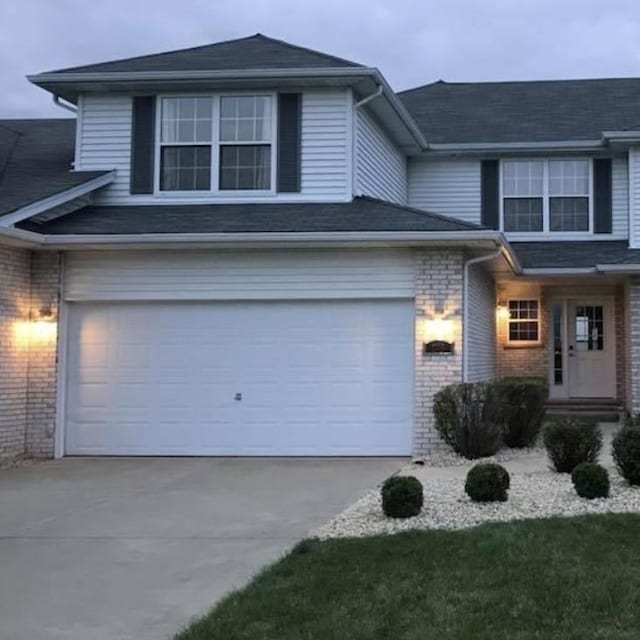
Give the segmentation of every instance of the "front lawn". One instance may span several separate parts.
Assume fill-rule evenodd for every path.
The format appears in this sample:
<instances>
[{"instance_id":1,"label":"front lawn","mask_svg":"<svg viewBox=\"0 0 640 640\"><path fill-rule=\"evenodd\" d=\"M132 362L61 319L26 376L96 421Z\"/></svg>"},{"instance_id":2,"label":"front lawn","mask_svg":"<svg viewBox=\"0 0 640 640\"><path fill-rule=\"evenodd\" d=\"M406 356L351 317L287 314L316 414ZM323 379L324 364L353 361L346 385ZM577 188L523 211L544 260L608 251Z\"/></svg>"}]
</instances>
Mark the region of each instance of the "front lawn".
<instances>
[{"instance_id":1,"label":"front lawn","mask_svg":"<svg viewBox=\"0 0 640 640\"><path fill-rule=\"evenodd\" d=\"M176 640L458 640L637 639L640 632L640 515L601 515L492 524L460 531L415 531L392 536L301 542L288 556L262 573L248 587L229 596L207 616L176 636Z\"/></svg>"}]
</instances>

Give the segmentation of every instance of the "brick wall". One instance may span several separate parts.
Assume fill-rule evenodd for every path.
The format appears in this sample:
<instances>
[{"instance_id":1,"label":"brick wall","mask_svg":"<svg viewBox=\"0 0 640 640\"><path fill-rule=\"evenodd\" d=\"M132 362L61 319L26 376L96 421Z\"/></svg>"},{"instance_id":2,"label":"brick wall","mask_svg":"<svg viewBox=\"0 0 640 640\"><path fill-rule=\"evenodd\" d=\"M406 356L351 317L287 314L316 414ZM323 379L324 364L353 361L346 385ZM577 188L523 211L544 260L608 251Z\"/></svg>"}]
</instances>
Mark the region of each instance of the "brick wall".
<instances>
[{"instance_id":1,"label":"brick wall","mask_svg":"<svg viewBox=\"0 0 640 640\"><path fill-rule=\"evenodd\" d=\"M500 317L497 322L497 361L498 377L529 375L547 378L548 372L548 350L547 346L548 322L548 312L544 292L541 287L534 285L522 285L518 283L512 284L501 284L498 288L498 301L505 302L511 299L540 299L540 343L535 345L513 346L508 343L508 320Z\"/></svg>"},{"instance_id":2,"label":"brick wall","mask_svg":"<svg viewBox=\"0 0 640 640\"><path fill-rule=\"evenodd\" d=\"M444 249L442 250L417 250L415 254L416 265L415 288L416 323L414 413L414 455L425 455L445 446L435 431L432 407L434 394L445 385L462 382L462 356L463 254L461 250ZM424 319L441 318L452 322L454 334L455 350L454 355L423 355L423 344L425 340Z\"/></svg>"},{"instance_id":3,"label":"brick wall","mask_svg":"<svg viewBox=\"0 0 640 640\"><path fill-rule=\"evenodd\" d=\"M57 335L47 330L44 336L34 336L31 341L29 356L29 376L27 400L27 412L25 446L27 454L50 457L54 452L54 437L56 405ZM34 313L39 313L43 309L48 309L58 319L61 264L60 254L56 252L33 252L31 262L31 308Z\"/></svg>"},{"instance_id":4,"label":"brick wall","mask_svg":"<svg viewBox=\"0 0 640 640\"><path fill-rule=\"evenodd\" d=\"M28 250L4 246L0 246L0 457L12 457L24 452L25 438L27 387L28 373L28 341L24 332L24 322L28 319L29 309L30 269L30 254Z\"/></svg>"},{"instance_id":5,"label":"brick wall","mask_svg":"<svg viewBox=\"0 0 640 640\"><path fill-rule=\"evenodd\" d=\"M50 307L57 318L60 272L60 255L52 252L35 252L0 245L0 457L11 457L25 453L41 456L53 456L53 433L55 421L56 357L57 340L51 324L40 334L34 333L29 318L37 315L43 307Z\"/></svg>"},{"instance_id":6,"label":"brick wall","mask_svg":"<svg viewBox=\"0 0 640 640\"><path fill-rule=\"evenodd\" d=\"M627 357L625 346L626 324L624 286L617 286L615 290L614 309L615 318L616 346L616 395L618 400L624 407L627 402L626 393L627 383L626 385L627 367L626 363Z\"/></svg>"},{"instance_id":7,"label":"brick wall","mask_svg":"<svg viewBox=\"0 0 640 640\"><path fill-rule=\"evenodd\" d=\"M626 369L628 373L627 387L628 391L627 406L632 413L640 413L640 278L631 278L627 288L627 301L628 305L627 312L628 324L626 328L628 359L626 363Z\"/></svg>"}]
</instances>

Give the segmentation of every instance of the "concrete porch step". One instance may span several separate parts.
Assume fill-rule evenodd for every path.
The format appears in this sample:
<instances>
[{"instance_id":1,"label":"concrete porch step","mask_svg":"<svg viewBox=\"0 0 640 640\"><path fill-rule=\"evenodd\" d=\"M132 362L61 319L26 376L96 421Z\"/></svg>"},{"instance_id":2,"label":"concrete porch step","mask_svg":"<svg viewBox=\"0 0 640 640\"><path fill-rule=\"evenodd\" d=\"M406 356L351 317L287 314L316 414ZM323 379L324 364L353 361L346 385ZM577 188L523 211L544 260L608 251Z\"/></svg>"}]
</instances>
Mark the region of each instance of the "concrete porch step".
<instances>
[{"instance_id":1,"label":"concrete porch step","mask_svg":"<svg viewBox=\"0 0 640 640\"><path fill-rule=\"evenodd\" d=\"M547 417L568 417L587 418L601 422L618 422L624 414L624 408L616 400L584 399L585 400L554 401L550 401L546 403L547 413Z\"/></svg>"}]
</instances>

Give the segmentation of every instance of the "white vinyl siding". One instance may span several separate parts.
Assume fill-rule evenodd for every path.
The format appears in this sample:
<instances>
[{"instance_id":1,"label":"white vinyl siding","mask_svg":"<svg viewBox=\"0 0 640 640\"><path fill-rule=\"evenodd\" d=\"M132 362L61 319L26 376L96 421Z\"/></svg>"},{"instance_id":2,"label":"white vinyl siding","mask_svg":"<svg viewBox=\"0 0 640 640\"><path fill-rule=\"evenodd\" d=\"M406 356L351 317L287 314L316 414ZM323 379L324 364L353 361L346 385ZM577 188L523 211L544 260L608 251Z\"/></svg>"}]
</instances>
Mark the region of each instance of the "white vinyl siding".
<instances>
[{"instance_id":1,"label":"white vinyl siding","mask_svg":"<svg viewBox=\"0 0 640 640\"><path fill-rule=\"evenodd\" d=\"M428 160L411 158L409 162L408 169L409 182L408 187L409 205L418 208L449 216L477 224L481 222L480 200L481 194L481 161L473 159L432 159ZM626 156L615 156L612 162L612 234L563 233L559 236L553 233L544 233L508 234L509 240L570 240L575 239L602 240L627 239L629 231L629 177ZM638 148L637 175L638 202L640 207L640 148ZM637 219L638 246L640 246L640 213Z\"/></svg>"},{"instance_id":2,"label":"white vinyl siding","mask_svg":"<svg viewBox=\"0 0 640 640\"><path fill-rule=\"evenodd\" d=\"M629 202L628 163L626 157L617 157L612 160L612 235L621 238L627 238L629 230ZM601 234L606 236L609 234Z\"/></svg>"},{"instance_id":3,"label":"white vinyl siding","mask_svg":"<svg viewBox=\"0 0 640 640\"><path fill-rule=\"evenodd\" d=\"M382 128L366 110L362 108L356 110L356 194L365 195L400 204L407 204L407 161L405 156L389 138Z\"/></svg>"},{"instance_id":4,"label":"white vinyl siding","mask_svg":"<svg viewBox=\"0 0 640 640\"><path fill-rule=\"evenodd\" d=\"M80 102L79 109L76 161L76 170L116 169L116 178L114 182L99 191L96 195L96 203L100 204L123 203L132 199L129 190L131 153L132 99L129 95L111 94L84 94Z\"/></svg>"},{"instance_id":5,"label":"white vinyl siding","mask_svg":"<svg viewBox=\"0 0 640 640\"><path fill-rule=\"evenodd\" d=\"M350 176L351 168L350 159L351 137L350 127L351 121L351 94L344 90L304 91L302 98L301 186L301 195L318 199L350 199ZM287 197L293 194L282 194Z\"/></svg>"},{"instance_id":6,"label":"white vinyl siding","mask_svg":"<svg viewBox=\"0 0 640 640\"><path fill-rule=\"evenodd\" d=\"M475 382L495 379L496 372L496 330L495 289L492 277L481 265L470 265L469 270L468 295L468 309L469 325L467 331L468 344L464 347L468 350L467 359L468 368L466 381Z\"/></svg>"},{"instance_id":7,"label":"white vinyl siding","mask_svg":"<svg viewBox=\"0 0 640 640\"><path fill-rule=\"evenodd\" d=\"M630 232L630 246L634 248L640 248L640 147L632 147L629 151L629 167L628 171L629 199L630 212L629 216Z\"/></svg>"},{"instance_id":8,"label":"white vinyl siding","mask_svg":"<svg viewBox=\"0 0 640 640\"><path fill-rule=\"evenodd\" d=\"M436 159L432 160L410 159L408 167L409 182L408 191L408 204L414 207L445 215L476 224L480 224L480 192L481 186L480 177L481 165L478 159Z\"/></svg>"},{"instance_id":9,"label":"white vinyl siding","mask_svg":"<svg viewBox=\"0 0 640 640\"><path fill-rule=\"evenodd\" d=\"M240 300L374 298L412 298L414 294L414 265L410 250L368 249L324 252L320 250L262 251L160 251L72 252L67 254L65 262L65 298L70 301L101 300Z\"/></svg>"},{"instance_id":10,"label":"white vinyl siding","mask_svg":"<svg viewBox=\"0 0 640 640\"><path fill-rule=\"evenodd\" d=\"M184 203L231 202L240 200L262 202L306 200L325 201L344 201L351 198L351 119L352 104L350 90L340 89L304 91L302 97L301 192L270 195L190 194L186 196L168 195L131 195L129 191L130 176L132 99L130 95L114 94L83 94L80 104L78 143L76 166L77 170L116 169L117 174L114 182L96 194L96 204L110 205L119 204L155 204L159 202Z\"/></svg>"}]
</instances>

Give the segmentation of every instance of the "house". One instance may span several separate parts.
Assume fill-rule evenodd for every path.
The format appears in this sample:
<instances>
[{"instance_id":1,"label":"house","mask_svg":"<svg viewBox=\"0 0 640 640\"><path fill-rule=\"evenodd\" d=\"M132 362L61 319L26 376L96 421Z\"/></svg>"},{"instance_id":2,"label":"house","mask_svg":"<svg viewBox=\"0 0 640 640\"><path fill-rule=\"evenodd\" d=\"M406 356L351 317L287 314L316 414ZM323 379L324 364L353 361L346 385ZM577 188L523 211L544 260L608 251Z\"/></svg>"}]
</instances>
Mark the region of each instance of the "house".
<instances>
[{"instance_id":1,"label":"house","mask_svg":"<svg viewBox=\"0 0 640 640\"><path fill-rule=\"evenodd\" d=\"M433 394L446 384L533 373L549 379L552 400L567 403L596 403L640 412L640 79L488 83L435 83L396 94L376 69L259 35L197 48L42 73L28 78L76 115L73 119L0 121L0 455L422 455L439 446L431 411Z\"/></svg>"}]
</instances>

